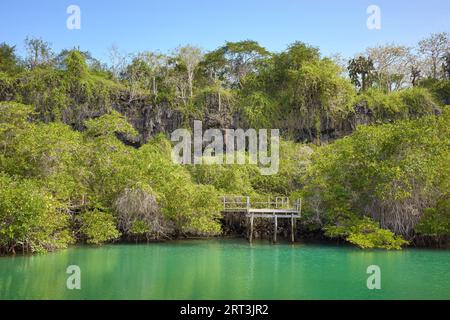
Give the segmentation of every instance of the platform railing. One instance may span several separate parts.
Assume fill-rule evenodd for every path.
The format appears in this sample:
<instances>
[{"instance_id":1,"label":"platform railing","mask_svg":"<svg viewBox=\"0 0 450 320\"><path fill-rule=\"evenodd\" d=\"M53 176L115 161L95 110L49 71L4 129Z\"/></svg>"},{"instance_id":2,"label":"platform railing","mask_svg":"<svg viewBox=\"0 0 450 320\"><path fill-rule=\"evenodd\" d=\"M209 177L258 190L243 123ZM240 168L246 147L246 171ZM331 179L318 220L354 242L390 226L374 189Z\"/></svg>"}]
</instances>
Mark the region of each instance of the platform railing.
<instances>
[{"instance_id":1,"label":"platform railing","mask_svg":"<svg viewBox=\"0 0 450 320\"><path fill-rule=\"evenodd\" d=\"M223 211L229 211L238 210L240 211L252 209L286 209L300 211L301 207L301 199L296 200L291 204L289 197L276 197L272 200L269 196L265 202L262 198L252 200L249 196L221 196L221 201L223 205Z\"/></svg>"}]
</instances>

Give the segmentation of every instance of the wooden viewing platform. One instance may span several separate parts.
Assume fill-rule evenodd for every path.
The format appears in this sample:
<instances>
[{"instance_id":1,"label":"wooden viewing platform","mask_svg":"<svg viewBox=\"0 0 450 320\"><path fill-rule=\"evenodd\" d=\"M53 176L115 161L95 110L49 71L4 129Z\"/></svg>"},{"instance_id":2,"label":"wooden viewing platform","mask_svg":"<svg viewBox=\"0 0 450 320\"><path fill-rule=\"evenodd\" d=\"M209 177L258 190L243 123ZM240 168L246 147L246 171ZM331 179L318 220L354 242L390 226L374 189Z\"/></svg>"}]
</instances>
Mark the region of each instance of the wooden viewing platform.
<instances>
[{"instance_id":1,"label":"wooden viewing platform","mask_svg":"<svg viewBox=\"0 0 450 320\"><path fill-rule=\"evenodd\" d=\"M274 202L269 197L267 201L251 201L250 197L224 196L221 198L223 205L222 213L231 213L244 214L250 221L250 230L249 241L252 242L253 236L254 218L265 218L274 219L274 236L273 241L277 242L278 219L291 219L291 241L295 242L295 225L297 219L301 218L302 203L300 198L291 205L288 197L276 197Z\"/></svg>"}]
</instances>

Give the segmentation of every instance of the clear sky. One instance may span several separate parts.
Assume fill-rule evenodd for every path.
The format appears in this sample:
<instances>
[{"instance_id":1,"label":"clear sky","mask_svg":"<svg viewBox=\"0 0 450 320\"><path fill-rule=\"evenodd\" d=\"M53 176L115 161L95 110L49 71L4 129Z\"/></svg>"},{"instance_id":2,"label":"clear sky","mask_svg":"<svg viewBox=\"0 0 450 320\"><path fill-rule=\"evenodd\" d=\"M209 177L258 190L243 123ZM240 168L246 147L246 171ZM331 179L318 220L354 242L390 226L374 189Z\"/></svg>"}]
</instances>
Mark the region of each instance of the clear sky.
<instances>
[{"instance_id":1,"label":"clear sky","mask_svg":"<svg viewBox=\"0 0 450 320\"><path fill-rule=\"evenodd\" d=\"M95 57L107 61L108 48L115 43L122 51L131 52L147 50L166 52L182 44L195 44L206 50L212 50L225 42L249 39L255 40L271 51L280 51L293 41L300 40L319 47L324 55L340 52L346 58L362 51L369 46L393 42L411 45L433 32L450 31L450 0L444 0L295 0L74 0L27 0L0 0L0 41L16 45L19 53L23 54L23 41L26 36L37 36L51 42L55 51L76 46L92 52ZM67 8L71 3L81 8L81 30L66 29ZM370 30L366 27L367 7L373 4L381 8L381 30Z\"/></svg>"}]
</instances>

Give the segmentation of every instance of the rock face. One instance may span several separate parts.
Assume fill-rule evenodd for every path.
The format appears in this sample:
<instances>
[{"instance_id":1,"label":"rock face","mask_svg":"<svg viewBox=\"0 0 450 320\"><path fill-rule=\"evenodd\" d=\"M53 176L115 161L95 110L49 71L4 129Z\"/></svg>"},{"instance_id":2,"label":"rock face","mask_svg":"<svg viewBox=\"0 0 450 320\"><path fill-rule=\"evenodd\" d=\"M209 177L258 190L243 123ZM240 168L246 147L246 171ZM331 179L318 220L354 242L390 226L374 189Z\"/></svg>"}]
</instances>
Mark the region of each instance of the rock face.
<instances>
[{"instance_id":1,"label":"rock face","mask_svg":"<svg viewBox=\"0 0 450 320\"><path fill-rule=\"evenodd\" d=\"M188 122L192 128L194 119L202 121L203 129L214 128L224 129L227 128L236 128L238 121L237 115L230 111L230 107L224 104L221 109L215 108L217 102L213 96L205 97L203 110L199 110L199 115L188 118L179 111L175 110L168 101L156 102L149 97L142 97L130 100L129 96L125 94L115 98L112 104L112 108L125 116L128 120L140 134L139 141L140 144L144 143L153 136L159 133L163 133L169 136L174 130L181 128Z\"/></svg>"},{"instance_id":2,"label":"rock face","mask_svg":"<svg viewBox=\"0 0 450 320\"><path fill-rule=\"evenodd\" d=\"M247 129L241 115L237 112L232 112L228 109L220 110L210 107L203 110L201 116L197 116L190 119L185 119L181 112L173 109L168 102L160 102L156 103L148 99L138 99L130 101L126 99L120 99L113 103L112 108L124 115L139 133L139 144L145 143L151 137L159 133L163 133L169 136L171 132L182 127L187 122L192 126L193 119L202 121L204 131L209 128L228 129L226 128L235 129L240 128ZM305 141L312 142L317 141L318 136L320 136L320 141L325 142L339 138L349 134L355 129L357 125L371 123L372 119L371 110L362 105L355 105L355 111L348 118L339 122L331 122L326 119L322 119L324 126L319 135L314 128L309 129L298 129L294 134L294 139L301 142ZM282 135L284 130L280 128Z\"/></svg>"},{"instance_id":3,"label":"rock face","mask_svg":"<svg viewBox=\"0 0 450 320\"><path fill-rule=\"evenodd\" d=\"M125 94L113 99L112 107L125 116L140 134L138 141L133 141L132 143L142 144L158 133L163 133L169 136L175 130L189 125L192 129L194 120L202 121L203 131L210 128L225 129L249 129L239 109L223 100L220 104L216 95L205 95L202 99L199 108L189 116L173 108L169 102L165 101L156 102L150 96L131 99ZM309 142L322 143L341 138L352 133L358 125L365 125L374 123L375 119L373 112L365 103L357 103L349 114L333 119L323 114L317 115L320 122L320 132L315 128L315 124L306 121L298 114L293 114L284 121L274 126L280 130L281 135L299 142Z\"/></svg>"},{"instance_id":4,"label":"rock face","mask_svg":"<svg viewBox=\"0 0 450 320\"><path fill-rule=\"evenodd\" d=\"M213 128L224 129L228 128L235 129L238 127L238 118L236 113L232 111L233 107L231 102L220 98L220 102L218 96L214 94L209 94L204 96L202 105L204 110L204 119L197 119L204 121L204 127L209 128Z\"/></svg>"},{"instance_id":5,"label":"rock face","mask_svg":"<svg viewBox=\"0 0 450 320\"><path fill-rule=\"evenodd\" d=\"M183 118L181 113L172 109L166 102L155 103L149 99L144 98L128 101L122 98L113 103L113 108L125 116L128 120L140 134L139 143L144 143L153 136L159 133L164 133L168 134L181 127Z\"/></svg>"}]
</instances>

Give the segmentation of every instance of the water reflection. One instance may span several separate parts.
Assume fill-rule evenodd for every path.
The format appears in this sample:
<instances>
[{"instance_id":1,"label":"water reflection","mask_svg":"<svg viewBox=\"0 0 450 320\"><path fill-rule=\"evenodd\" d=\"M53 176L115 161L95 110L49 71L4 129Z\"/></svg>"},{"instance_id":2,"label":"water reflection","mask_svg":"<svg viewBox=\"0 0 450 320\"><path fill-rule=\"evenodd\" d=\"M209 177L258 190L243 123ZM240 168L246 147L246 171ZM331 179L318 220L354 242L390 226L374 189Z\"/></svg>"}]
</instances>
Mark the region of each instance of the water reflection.
<instances>
[{"instance_id":1,"label":"water reflection","mask_svg":"<svg viewBox=\"0 0 450 320\"><path fill-rule=\"evenodd\" d=\"M205 241L188 241L143 245L113 245L101 247L77 247L47 255L19 257L0 257L0 299L450 299L450 251L408 249L403 251L361 250L354 248L316 245L255 243L251 246L244 240L209 240ZM368 290L366 286L366 268L372 264L380 266L382 274L382 290ZM81 290L67 290L66 285L66 268L70 265L78 265L81 269Z\"/></svg>"}]
</instances>

